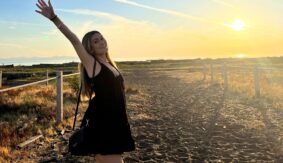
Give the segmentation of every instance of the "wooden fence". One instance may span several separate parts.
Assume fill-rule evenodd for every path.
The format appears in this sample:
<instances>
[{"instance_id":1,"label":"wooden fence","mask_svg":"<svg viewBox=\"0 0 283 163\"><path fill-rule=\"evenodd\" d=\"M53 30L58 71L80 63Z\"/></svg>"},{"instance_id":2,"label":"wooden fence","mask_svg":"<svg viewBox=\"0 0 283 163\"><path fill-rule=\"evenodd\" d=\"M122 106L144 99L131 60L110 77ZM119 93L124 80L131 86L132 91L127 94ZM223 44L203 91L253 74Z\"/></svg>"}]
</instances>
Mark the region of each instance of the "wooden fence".
<instances>
[{"instance_id":1,"label":"wooden fence","mask_svg":"<svg viewBox=\"0 0 283 163\"><path fill-rule=\"evenodd\" d=\"M63 71L60 71L56 72L56 77L50 78L48 78L48 70L46 74L47 79L22 85L8 88L2 89L1 88L0 93L3 92L19 88L21 88L25 87L30 86L41 83L45 83L48 84L48 81L56 79L56 94L57 92L56 101L56 123L61 123L63 119L63 77L74 76L72 75L77 75L80 73L76 73L65 75L63 75ZM0 81L2 81L2 71L0 71Z\"/></svg>"},{"instance_id":2,"label":"wooden fence","mask_svg":"<svg viewBox=\"0 0 283 163\"><path fill-rule=\"evenodd\" d=\"M272 68L265 68L256 66L252 67L248 67L228 66L224 63L220 66L217 67L221 69L222 79L223 79L224 91L228 91L229 85L228 76L228 72L229 68L234 68L240 70L240 69L247 70L253 70L254 88L255 95L258 99L260 96L260 71L262 70L266 70L273 71L278 70L278 69ZM211 84L212 83L214 83L215 69L215 65L211 64L210 63L209 69L207 68L205 64L203 66L203 79L206 79L206 75L210 69ZM283 69L279 69L280 70L283 70Z\"/></svg>"},{"instance_id":3,"label":"wooden fence","mask_svg":"<svg viewBox=\"0 0 283 163\"><path fill-rule=\"evenodd\" d=\"M228 76L228 69L230 68L243 69L253 69L254 86L255 90L255 95L256 97L260 97L260 76L259 71L262 70L274 70L276 69L266 68L260 68L256 66L252 68L243 67L229 66L228 67L225 63L220 66L210 64L210 68L206 68L207 64L203 64L202 73L203 71L203 79L206 79L206 76L209 70L210 70L211 83L214 83L214 79L215 73L218 70L215 68L221 69L222 78L224 82L224 91L227 91L229 87ZM48 81L56 79L56 91L57 95L56 100L56 122L58 123L62 122L63 118L63 77L74 76L72 75L77 75L80 73L76 73L65 75L64 76L62 71L60 71L56 72L56 77L50 78L48 76L49 72L47 70L46 75L46 79L40 81L34 82L27 84L22 85L9 88L2 89L1 88L0 93L6 91L10 90L29 86L41 83L45 83L48 84ZM0 89L2 85L2 71L0 71Z\"/></svg>"}]
</instances>

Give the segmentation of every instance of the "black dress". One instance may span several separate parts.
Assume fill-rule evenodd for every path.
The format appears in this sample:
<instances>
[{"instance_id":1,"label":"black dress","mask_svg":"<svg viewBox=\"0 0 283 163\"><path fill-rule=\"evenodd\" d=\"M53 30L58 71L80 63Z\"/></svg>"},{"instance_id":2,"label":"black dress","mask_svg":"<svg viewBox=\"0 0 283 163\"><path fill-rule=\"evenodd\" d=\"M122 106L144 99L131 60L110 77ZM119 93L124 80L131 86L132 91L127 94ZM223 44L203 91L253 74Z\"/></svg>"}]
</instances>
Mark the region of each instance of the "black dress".
<instances>
[{"instance_id":1,"label":"black dress","mask_svg":"<svg viewBox=\"0 0 283 163\"><path fill-rule=\"evenodd\" d=\"M98 75L93 78L93 84L92 88L95 94L94 98L90 100L89 105L81 123L81 127L84 126L87 128L87 132L86 137L87 142L88 152L94 154L100 154L104 155L111 154L122 154L123 152L127 152L135 150L135 143L132 137L131 132L130 126L128 122L128 118L126 110L126 99L125 94L124 79L119 71L119 76L116 77L110 69L104 64L100 63L101 67L101 70Z\"/></svg>"}]
</instances>

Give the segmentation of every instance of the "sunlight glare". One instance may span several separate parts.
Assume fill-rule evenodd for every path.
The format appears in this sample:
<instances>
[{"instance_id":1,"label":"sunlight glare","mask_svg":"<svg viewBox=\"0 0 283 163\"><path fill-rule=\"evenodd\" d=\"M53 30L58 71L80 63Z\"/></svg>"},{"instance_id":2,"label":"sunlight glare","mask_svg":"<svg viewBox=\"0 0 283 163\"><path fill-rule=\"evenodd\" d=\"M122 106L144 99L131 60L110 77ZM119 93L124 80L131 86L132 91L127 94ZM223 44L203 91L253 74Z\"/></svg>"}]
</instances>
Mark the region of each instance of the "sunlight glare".
<instances>
[{"instance_id":1,"label":"sunlight glare","mask_svg":"<svg viewBox=\"0 0 283 163\"><path fill-rule=\"evenodd\" d=\"M236 19L238 20L236 20L231 24L224 24L224 25L229 27L237 31L243 30L246 25L245 24L242 20Z\"/></svg>"},{"instance_id":2,"label":"sunlight glare","mask_svg":"<svg viewBox=\"0 0 283 163\"><path fill-rule=\"evenodd\" d=\"M245 58L246 56L246 54L235 54L235 56L234 54L235 58Z\"/></svg>"}]
</instances>

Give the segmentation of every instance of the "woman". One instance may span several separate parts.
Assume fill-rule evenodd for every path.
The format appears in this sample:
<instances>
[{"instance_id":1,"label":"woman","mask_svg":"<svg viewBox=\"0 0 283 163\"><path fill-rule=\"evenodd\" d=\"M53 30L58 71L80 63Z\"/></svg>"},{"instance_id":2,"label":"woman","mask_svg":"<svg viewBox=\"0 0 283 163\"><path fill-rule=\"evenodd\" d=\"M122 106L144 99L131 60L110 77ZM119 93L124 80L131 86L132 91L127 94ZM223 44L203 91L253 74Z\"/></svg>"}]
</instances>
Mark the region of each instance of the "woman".
<instances>
[{"instance_id":1,"label":"woman","mask_svg":"<svg viewBox=\"0 0 283 163\"><path fill-rule=\"evenodd\" d=\"M37 7L41 10L36 10L38 13L51 20L64 35L69 39L81 61L80 67L82 86L82 95L86 96L90 96L91 91L95 92L95 97L90 97L90 102L87 110L85 113L81 126L86 126L91 129L87 136L88 138L88 147L87 151L95 155L96 162L101 163L122 163L123 161L122 156L123 152L127 152L135 150L135 144L131 134L131 132L126 111L125 90L123 78L115 64L111 59L108 53L107 42L98 31L93 31L86 33L81 43L78 38L57 16L54 11L50 0L48 1L48 5L42 0L38 0Z\"/></svg>"}]
</instances>

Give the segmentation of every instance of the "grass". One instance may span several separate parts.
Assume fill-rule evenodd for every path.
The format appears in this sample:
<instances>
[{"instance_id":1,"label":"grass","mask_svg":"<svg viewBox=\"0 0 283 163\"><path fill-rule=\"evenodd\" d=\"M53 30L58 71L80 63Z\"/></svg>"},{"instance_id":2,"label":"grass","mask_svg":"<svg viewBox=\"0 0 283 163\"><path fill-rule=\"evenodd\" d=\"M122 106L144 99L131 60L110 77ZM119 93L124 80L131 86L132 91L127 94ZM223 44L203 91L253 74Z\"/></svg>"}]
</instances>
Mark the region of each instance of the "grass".
<instances>
[{"instance_id":1,"label":"grass","mask_svg":"<svg viewBox=\"0 0 283 163\"><path fill-rule=\"evenodd\" d=\"M64 122L61 124L56 124L56 117L55 113L56 101L56 80L49 81L49 85L41 84L8 91L0 93L0 162L5 162L5 160L10 160L19 155L28 155L28 152L20 151L15 148L18 144L37 134L43 134L48 141L48 136L52 136L59 130L72 127L73 119L68 117L73 116L76 103L77 93L79 88L78 81L78 76L73 76L64 81L63 95L64 97ZM260 75L261 100L268 102L275 109L283 109L283 71L273 72L262 71ZM245 72L237 70L228 71L229 94L239 98L242 101L249 103L256 103L259 99L255 98L254 88L253 71ZM123 63L118 65L122 70L130 68L136 69L145 68L179 68L188 67L188 73L192 72L201 79L202 77L202 73L197 71L201 71L203 67L199 65L181 64L177 62L169 63L156 63L152 63L130 64ZM8 71L19 72L23 71L28 72L47 70L42 68L19 68L12 68L5 70ZM222 76L220 72L222 68L217 68L218 74L216 71L214 77L214 82L223 84ZM134 94L140 91L130 86L126 88L126 93L130 94ZM26 82L37 81L34 79L39 79L41 80L39 76L34 78L27 78L23 80ZM210 79L210 71L205 78L208 83ZM76 66L68 69L76 70ZM278 68L283 66L277 65ZM49 67L50 71L53 69Z\"/></svg>"},{"instance_id":2,"label":"grass","mask_svg":"<svg viewBox=\"0 0 283 163\"><path fill-rule=\"evenodd\" d=\"M35 135L42 134L46 137L50 136L56 133L56 130L61 130L66 127L71 129L72 123L73 118L69 118L73 116L76 102L77 94L76 95L77 90L74 86L77 81L77 77L69 77L64 83L63 89L64 107L64 123L60 124L56 124L56 90L54 82L49 84L48 86L44 85L36 85L13 90L8 91L0 93L0 140L0 163L2 159L7 160L8 158L12 159L15 155L20 154L16 149L16 146L20 143Z\"/></svg>"},{"instance_id":3,"label":"grass","mask_svg":"<svg viewBox=\"0 0 283 163\"><path fill-rule=\"evenodd\" d=\"M237 98L242 102L252 104L250 103L255 103L259 101L259 99L262 103L263 101L269 104L270 104L273 109L282 109L283 107L283 74L282 72L283 70L279 71L262 71L261 70L259 79L260 93L260 98L257 98L255 94L255 86L254 75L252 70L248 71L236 70L229 71L228 69L228 91L229 95L232 95ZM223 80L222 75L221 73L217 73L214 77L215 82L223 84ZM208 77L207 80L210 80L210 77Z\"/></svg>"},{"instance_id":4,"label":"grass","mask_svg":"<svg viewBox=\"0 0 283 163\"><path fill-rule=\"evenodd\" d=\"M48 143L49 137L64 129L71 129L73 124L73 118L76 105L78 86L78 76L74 76L72 77L67 77L68 79L64 78L63 88L64 118L63 123L60 124L56 124L56 85L55 81L49 82L49 85L41 84L12 90L0 93L0 143L0 162L6 162L2 160L12 160L20 156L28 156L30 153L16 149L17 145L35 135L42 134ZM130 93L135 93L139 90L131 88L126 88L126 92ZM80 110L86 109L87 102L82 102L80 106Z\"/></svg>"}]
</instances>

